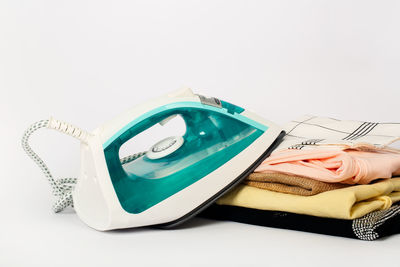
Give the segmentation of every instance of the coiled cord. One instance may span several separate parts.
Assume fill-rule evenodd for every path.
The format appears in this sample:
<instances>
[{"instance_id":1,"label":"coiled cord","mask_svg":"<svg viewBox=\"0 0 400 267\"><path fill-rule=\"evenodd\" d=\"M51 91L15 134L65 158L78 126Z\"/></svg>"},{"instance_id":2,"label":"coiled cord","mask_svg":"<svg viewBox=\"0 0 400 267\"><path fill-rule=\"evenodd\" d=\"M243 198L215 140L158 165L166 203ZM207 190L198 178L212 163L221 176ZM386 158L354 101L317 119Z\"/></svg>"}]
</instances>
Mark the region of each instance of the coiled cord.
<instances>
[{"instance_id":1,"label":"coiled cord","mask_svg":"<svg viewBox=\"0 0 400 267\"><path fill-rule=\"evenodd\" d=\"M52 208L54 212L58 213L69 206L73 207L73 201L72 194L74 187L77 182L77 178L65 178L55 179L52 175L49 169L42 159L33 151L29 144L29 138L34 132L42 128L46 128L53 129L78 139L82 142L87 143L91 135L91 134L71 124L52 118L48 120L42 120L32 124L24 133L21 141L23 149L32 160L37 164L44 174L52 189L53 195L57 198ZM134 154L121 159L121 164L126 164L144 155L145 152Z\"/></svg>"}]
</instances>

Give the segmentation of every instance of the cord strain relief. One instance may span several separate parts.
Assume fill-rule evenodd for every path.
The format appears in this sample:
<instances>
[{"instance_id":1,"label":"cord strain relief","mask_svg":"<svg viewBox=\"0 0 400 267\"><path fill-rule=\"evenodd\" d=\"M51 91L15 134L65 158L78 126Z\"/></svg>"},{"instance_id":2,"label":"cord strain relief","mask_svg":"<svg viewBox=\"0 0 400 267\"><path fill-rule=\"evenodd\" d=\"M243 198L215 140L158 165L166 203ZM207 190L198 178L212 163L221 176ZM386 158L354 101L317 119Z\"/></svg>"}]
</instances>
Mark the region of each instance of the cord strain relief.
<instances>
[{"instance_id":1,"label":"cord strain relief","mask_svg":"<svg viewBox=\"0 0 400 267\"><path fill-rule=\"evenodd\" d=\"M76 138L85 143L87 143L91 135L92 134L78 127L63 121L51 117L47 126L48 128L53 129Z\"/></svg>"}]
</instances>

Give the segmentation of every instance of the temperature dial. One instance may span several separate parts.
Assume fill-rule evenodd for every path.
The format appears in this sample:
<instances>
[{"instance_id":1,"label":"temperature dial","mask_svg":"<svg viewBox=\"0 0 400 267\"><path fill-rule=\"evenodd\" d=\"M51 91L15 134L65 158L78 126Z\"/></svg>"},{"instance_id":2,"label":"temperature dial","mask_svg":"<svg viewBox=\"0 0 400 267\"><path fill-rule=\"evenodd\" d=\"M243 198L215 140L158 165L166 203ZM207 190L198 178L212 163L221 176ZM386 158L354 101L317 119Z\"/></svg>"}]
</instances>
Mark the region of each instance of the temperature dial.
<instances>
[{"instance_id":1,"label":"temperature dial","mask_svg":"<svg viewBox=\"0 0 400 267\"><path fill-rule=\"evenodd\" d=\"M149 159L158 159L162 158L171 154L181 147L184 142L184 141L183 137L179 136L172 136L164 139L158 142L151 147L146 154Z\"/></svg>"}]
</instances>

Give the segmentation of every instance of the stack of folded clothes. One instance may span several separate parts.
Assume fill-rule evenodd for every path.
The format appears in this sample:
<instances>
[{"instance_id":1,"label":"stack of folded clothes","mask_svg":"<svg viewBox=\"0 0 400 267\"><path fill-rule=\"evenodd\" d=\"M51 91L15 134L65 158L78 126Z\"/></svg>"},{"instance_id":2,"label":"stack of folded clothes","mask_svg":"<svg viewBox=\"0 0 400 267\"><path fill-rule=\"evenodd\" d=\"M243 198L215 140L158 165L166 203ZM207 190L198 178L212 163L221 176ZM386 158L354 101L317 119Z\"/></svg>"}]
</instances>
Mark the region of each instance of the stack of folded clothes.
<instances>
[{"instance_id":1,"label":"stack of folded clothes","mask_svg":"<svg viewBox=\"0 0 400 267\"><path fill-rule=\"evenodd\" d=\"M286 137L278 147L243 183L221 198L215 204L204 211L201 216L214 219L234 221L258 225L303 231L368 240L373 240L400 232L400 151L389 146L400 139L400 123L376 123L339 120L313 116L305 116L292 122L285 127Z\"/></svg>"}]
</instances>

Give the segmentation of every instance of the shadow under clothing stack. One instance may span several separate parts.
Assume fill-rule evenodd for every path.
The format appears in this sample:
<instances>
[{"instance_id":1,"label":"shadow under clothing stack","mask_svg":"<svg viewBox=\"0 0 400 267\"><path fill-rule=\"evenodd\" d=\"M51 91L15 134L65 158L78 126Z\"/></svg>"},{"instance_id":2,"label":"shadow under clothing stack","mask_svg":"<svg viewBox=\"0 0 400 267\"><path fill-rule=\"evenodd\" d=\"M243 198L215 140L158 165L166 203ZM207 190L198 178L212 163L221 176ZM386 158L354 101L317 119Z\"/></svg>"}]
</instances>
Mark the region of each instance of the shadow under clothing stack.
<instances>
[{"instance_id":1,"label":"shadow under clothing stack","mask_svg":"<svg viewBox=\"0 0 400 267\"><path fill-rule=\"evenodd\" d=\"M226 220L271 227L303 231L368 240L374 240L400 232L400 151L389 146L400 139L400 123L378 123L351 121L343 121L330 118L311 116L306 116L291 122L285 127L286 137L278 147L243 183L221 198L213 205L201 213L200 216L213 219Z\"/></svg>"}]
</instances>

